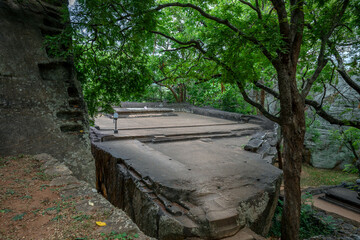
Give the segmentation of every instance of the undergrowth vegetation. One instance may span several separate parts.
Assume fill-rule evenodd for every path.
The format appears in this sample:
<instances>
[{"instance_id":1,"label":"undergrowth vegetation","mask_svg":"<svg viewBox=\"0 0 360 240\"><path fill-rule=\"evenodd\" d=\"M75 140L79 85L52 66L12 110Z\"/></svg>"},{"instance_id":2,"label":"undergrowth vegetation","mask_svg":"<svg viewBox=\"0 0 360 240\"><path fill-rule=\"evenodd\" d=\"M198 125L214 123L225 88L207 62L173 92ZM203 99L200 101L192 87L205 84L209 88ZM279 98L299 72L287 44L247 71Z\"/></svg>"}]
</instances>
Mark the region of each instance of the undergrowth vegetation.
<instances>
[{"instance_id":1,"label":"undergrowth vegetation","mask_svg":"<svg viewBox=\"0 0 360 240\"><path fill-rule=\"evenodd\" d=\"M312 207L312 195L306 195L302 197L303 203L301 207L300 222L300 239L306 239L311 237L320 235L327 236L331 234L336 230L336 226L334 223L334 219L330 216L324 217L320 217L316 215L316 211ZM269 232L269 236L274 237L281 237L281 222L283 207L283 201L279 200L272 222L271 228Z\"/></svg>"}]
</instances>

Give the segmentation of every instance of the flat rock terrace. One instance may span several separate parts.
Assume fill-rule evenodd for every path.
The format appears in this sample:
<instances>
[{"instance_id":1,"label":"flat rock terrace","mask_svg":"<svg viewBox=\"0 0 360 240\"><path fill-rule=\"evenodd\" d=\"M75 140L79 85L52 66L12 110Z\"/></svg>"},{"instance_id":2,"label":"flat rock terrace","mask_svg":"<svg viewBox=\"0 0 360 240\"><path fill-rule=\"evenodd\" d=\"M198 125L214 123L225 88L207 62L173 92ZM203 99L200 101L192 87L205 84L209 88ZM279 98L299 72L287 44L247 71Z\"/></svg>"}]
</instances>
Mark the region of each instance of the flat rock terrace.
<instances>
[{"instance_id":1,"label":"flat rock terrace","mask_svg":"<svg viewBox=\"0 0 360 240\"><path fill-rule=\"evenodd\" d=\"M244 150L252 136L274 134L270 124L261 118L250 118L238 115L234 122L234 115L228 116L225 112L190 107L164 108L138 107L114 108L119 116L117 121L118 133L114 134L114 119L109 115L100 116L95 120L96 128L92 129L92 148L96 161L97 188L111 203L125 211L147 235L160 239L216 239L239 236L240 230L246 227L260 235L264 235L268 232L277 202L283 172L266 161L270 156Z\"/></svg>"}]
</instances>

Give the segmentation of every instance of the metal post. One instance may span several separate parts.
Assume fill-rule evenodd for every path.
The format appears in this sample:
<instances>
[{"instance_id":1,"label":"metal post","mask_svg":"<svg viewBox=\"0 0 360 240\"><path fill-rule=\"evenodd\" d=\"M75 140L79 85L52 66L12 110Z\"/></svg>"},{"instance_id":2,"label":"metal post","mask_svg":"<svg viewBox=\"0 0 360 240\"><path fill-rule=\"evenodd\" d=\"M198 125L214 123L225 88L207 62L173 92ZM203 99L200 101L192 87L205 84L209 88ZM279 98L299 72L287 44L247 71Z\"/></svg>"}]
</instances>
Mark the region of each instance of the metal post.
<instances>
[{"instance_id":1,"label":"metal post","mask_svg":"<svg viewBox=\"0 0 360 240\"><path fill-rule=\"evenodd\" d=\"M118 113L116 112L115 112L113 117L115 125L114 132L115 134L118 133L117 126Z\"/></svg>"}]
</instances>

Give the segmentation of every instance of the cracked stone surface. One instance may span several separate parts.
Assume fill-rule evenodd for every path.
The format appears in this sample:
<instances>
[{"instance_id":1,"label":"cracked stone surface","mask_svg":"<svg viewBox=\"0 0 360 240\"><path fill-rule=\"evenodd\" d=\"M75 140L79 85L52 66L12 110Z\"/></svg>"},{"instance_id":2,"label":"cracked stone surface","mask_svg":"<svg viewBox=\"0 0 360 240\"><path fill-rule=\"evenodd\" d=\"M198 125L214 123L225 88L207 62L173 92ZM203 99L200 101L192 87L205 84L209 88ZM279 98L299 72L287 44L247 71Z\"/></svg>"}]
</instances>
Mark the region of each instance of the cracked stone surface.
<instances>
[{"instance_id":1,"label":"cracked stone surface","mask_svg":"<svg viewBox=\"0 0 360 240\"><path fill-rule=\"evenodd\" d=\"M241 123L223 119L180 112L175 116L150 118L118 119L119 133L114 136L102 138L103 142L93 142L93 149L97 170L97 189L112 203L125 211L147 235L161 239L182 239L186 238L213 239L235 236L242 228L247 227L261 235L266 236L277 201L282 172L264 161L259 154L243 150L249 140L250 136L261 129L260 125ZM97 133L112 135L109 130L112 122L103 117L95 122L101 128Z\"/></svg>"}]
</instances>

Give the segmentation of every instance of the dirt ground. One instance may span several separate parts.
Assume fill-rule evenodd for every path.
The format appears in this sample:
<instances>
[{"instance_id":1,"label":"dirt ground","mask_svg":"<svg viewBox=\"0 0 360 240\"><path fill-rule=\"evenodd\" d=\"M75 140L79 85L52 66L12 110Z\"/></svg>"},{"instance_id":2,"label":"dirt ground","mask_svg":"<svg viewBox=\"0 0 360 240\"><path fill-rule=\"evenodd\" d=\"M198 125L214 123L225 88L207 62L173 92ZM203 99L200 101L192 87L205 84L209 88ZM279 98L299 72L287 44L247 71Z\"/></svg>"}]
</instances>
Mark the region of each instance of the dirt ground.
<instances>
[{"instance_id":1,"label":"dirt ground","mask_svg":"<svg viewBox=\"0 0 360 240\"><path fill-rule=\"evenodd\" d=\"M4 240L11 239L106 239L132 239L138 236L128 236L124 233L120 234L116 233L106 234L98 232L100 227L95 222L106 218L106 212L102 215L88 215L76 210L74 206L76 202L84 200L81 197L68 199L60 195L59 188L49 186L52 177L45 174L40 168L42 163L35 159L29 156L19 156L15 157L0 158L0 239Z\"/></svg>"},{"instance_id":2,"label":"dirt ground","mask_svg":"<svg viewBox=\"0 0 360 240\"><path fill-rule=\"evenodd\" d=\"M101 233L102 228L95 223L101 221L107 218L111 213L92 214L88 215L75 209L76 203L86 200L86 197L72 197L68 198L61 195L60 188L50 186L52 177L44 173L41 168L43 163L32 157L20 155L21 156L13 157L0 158L0 240L25 239L79 239L89 240L92 239L117 239L126 240L139 238L137 235L128 235L125 233L120 233L112 232L108 234ZM319 183L310 179L329 179L329 173L321 170L319 174L310 173L308 169L302 172L302 179L307 179L310 183L314 182L320 185L327 182L320 181ZM342 178L343 173L336 173ZM274 240L275 238L267 238Z\"/></svg>"}]
</instances>

